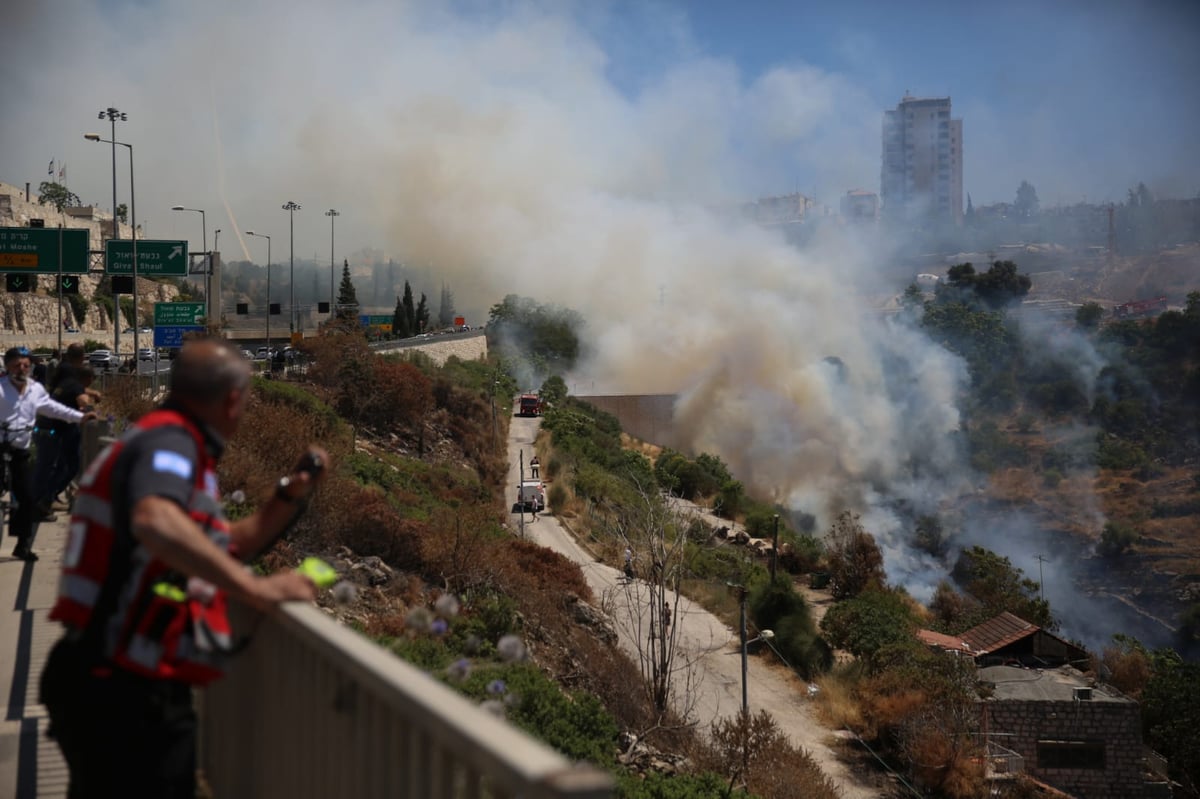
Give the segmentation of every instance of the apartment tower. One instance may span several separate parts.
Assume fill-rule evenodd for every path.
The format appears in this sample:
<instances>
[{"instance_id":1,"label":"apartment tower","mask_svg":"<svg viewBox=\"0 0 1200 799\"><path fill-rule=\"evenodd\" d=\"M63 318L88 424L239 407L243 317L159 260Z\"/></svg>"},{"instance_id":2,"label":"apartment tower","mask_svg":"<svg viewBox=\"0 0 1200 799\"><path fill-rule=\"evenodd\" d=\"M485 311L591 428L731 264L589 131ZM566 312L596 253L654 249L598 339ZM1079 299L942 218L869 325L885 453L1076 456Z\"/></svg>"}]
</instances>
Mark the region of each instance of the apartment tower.
<instances>
[{"instance_id":1,"label":"apartment tower","mask_svg":"<svg viewBox=\"0 0 1200 799\"><path fill-rule=\"evenodd\" d=\"M951 118L950 97L926 99L916 98L906 94L896 109L883 112L881 197L884 218L905 223L950 222L960 226L963 215L962 120Z\"/></svg>"}]
</instances>

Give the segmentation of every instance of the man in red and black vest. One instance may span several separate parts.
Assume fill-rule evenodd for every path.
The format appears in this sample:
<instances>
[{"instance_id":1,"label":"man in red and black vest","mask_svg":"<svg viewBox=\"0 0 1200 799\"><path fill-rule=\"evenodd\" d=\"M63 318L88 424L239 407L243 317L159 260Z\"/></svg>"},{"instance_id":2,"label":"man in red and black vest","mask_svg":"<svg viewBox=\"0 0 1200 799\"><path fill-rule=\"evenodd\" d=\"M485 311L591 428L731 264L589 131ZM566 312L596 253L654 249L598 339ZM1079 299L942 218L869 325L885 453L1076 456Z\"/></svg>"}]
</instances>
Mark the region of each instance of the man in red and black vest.
<instances>
[{"instance_id":1,"label":"man in red and black vest","mask_svg":"<svg viewBox=\"0 0 1200 799\"><path fill-rule=\"evenodd\" d=\"M250 365L237 352L218 341L187 342L172 365L170 394L163 407L145 415L88 466L82 478L72 515L57 601L50 615L68 629L51 653L41 679L41 700L50 713L49 735L57 740L70 769L70 797L194 797L197 731L191 689L216 679L234 647L226 609L230 597L266 612L283 601L314 599L316 589L309 579L291 570L260 577L243 564L271 545L298 516L329 458L322 448L310 447L291 475L281 478L272 497L252 515L231 524L225 519L217 486L216 463L243 416L250 389Z\"/></svg>"}]
</instances>

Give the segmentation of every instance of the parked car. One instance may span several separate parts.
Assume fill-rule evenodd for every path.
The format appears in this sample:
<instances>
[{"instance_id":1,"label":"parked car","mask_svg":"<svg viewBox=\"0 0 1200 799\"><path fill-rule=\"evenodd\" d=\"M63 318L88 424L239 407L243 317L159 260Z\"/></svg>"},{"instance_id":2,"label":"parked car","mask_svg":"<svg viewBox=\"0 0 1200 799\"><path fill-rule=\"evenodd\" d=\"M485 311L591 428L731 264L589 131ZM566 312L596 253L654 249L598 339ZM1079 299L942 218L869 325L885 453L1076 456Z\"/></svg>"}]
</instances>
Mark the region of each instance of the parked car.
<instances>
[{"instance_id":1,"label":"parked car","mask_svg":"<svg viewBox=\"0 0 1200 799\"><path fill-rule=\"evenodd\" d=\"M91 352L88 356L88 362L95 370L107 370L120 368L121 360L119 356L111 351L106 349L98 349Z\"/></svg>"}]
</instances>

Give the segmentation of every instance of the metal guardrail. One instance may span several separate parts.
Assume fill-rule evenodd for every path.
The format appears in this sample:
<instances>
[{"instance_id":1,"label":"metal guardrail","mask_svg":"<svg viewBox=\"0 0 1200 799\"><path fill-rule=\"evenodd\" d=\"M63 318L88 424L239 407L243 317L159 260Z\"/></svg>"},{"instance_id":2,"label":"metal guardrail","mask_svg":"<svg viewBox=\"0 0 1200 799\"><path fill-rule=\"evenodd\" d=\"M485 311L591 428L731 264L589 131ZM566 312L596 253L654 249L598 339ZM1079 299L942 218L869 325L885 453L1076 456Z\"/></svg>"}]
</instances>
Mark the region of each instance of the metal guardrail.
<instances>
[{"instance_id":1,"label":"metal guardrail","mask_svg":"<svg viewBox=\"0 0 1200 799\"><path fill-rule=\"evenodd\" d=\"M257 622L246 608L235 608L235 629L255 629L253 640L224 678L201 692L201 766L215 797L296 798L307 797L410 797L414 799L602 799L613 796L612 776L590 765L572 765L562 756L309 605L291 604Z\"/></svg>"}]
</instances>

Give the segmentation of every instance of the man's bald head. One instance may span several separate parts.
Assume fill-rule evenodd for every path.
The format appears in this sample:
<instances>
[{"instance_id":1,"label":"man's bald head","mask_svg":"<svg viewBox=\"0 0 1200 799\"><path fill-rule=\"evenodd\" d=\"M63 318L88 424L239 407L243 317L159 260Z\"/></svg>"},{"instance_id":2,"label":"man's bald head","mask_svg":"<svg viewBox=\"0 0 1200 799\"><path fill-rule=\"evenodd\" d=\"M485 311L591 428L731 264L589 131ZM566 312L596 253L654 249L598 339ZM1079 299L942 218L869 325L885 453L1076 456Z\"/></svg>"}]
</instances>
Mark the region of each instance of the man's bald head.
<instances>
[{"instance_id":1,"label":"man's bald head","mask_svg":"<svg viewBox=\"0 0 1200 799\"><path fill-rule=\"evenodd\" d=\"M250 380L250 368L248 362L235 350L218 340L206 339L185 342L172 366L170 399L174 402L195 408L216 408L222 405L231 392L245 390Z\"/></svg>"}]
</instances>

